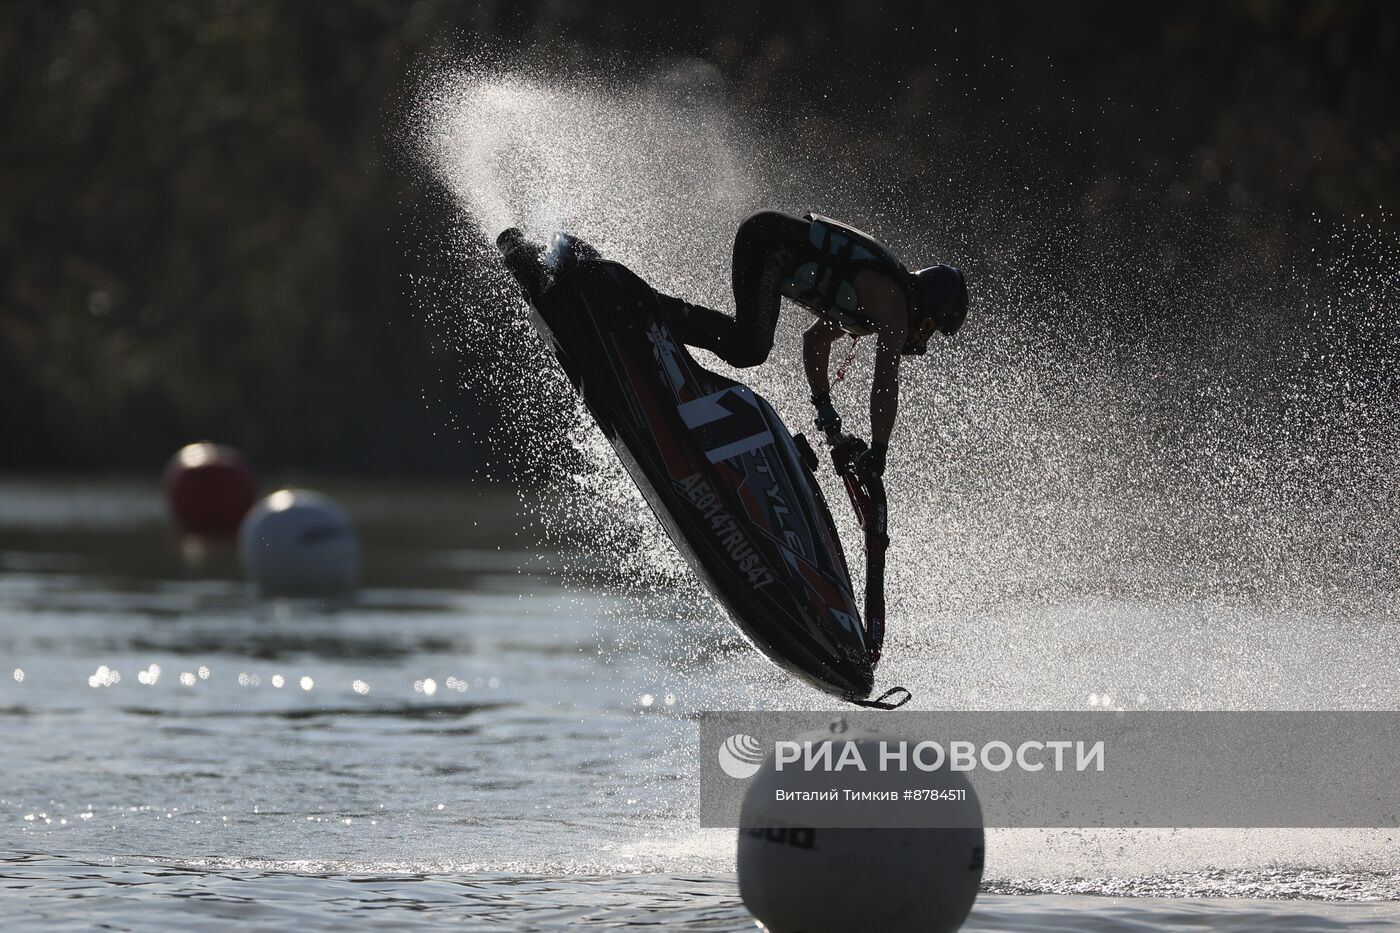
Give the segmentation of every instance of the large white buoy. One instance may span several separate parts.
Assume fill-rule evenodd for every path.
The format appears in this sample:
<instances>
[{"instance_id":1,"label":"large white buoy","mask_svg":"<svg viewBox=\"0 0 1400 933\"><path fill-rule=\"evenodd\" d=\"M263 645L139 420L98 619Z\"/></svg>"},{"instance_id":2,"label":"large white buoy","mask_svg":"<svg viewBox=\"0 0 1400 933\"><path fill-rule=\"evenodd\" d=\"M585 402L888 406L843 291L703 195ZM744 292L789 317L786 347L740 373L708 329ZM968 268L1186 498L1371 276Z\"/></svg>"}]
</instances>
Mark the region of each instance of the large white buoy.
<instances>
[{"instance_id":1,"label":"large white buoy","mask_svg":"<svg viewBox=\"0 0 1400 933\"><path fill-rule=\"evenodd\" d=\"M770 755L746 792L738 835L737 870L741 899L754 917L773 933L855 933L869 930L884 933L948 933L961 927L975 900L983 871L984 835L981 826L964 828L804 828L788 826L772 812L777 788L784 786ZM964 788L980 823L982 818L970 783L961 772L939 771L936 783L943 788ZM877 760L877 738L869 733L840 735L839 740L855 740L866 761ZM930 787L929 775L921 773L916 786Z\"/></svg>"},{"instance_id":2,"label":"large white buoy","mask_svg":"<svg viewBox=\"0 0 1400 933\"><path fill-rule=\"evenodd\" d=\"M304 489L282 489L264 498L246 517L239 532L239 553L246 572L265 594L289 596L333 596L347 593L355 587L359 572L359 548L354 530L346 511L329 497Z\"/></svg>"}]
</instances>

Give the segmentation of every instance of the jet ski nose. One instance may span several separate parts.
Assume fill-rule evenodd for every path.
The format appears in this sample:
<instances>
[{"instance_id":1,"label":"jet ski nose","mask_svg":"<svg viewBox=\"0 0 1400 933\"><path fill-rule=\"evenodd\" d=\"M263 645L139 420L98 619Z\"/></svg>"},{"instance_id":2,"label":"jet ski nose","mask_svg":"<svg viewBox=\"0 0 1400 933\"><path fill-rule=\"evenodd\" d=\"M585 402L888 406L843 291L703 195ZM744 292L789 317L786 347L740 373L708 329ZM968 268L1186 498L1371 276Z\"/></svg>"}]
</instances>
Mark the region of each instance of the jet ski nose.
<instances>
[{"instance_id":1,"label":"jet ski nose","mask_svg":"<svg viewBox=\"0 0 1400 933\"><path fill-rule=\"evenodd\" d=\"M545 265L558 277L563 277L580 264L600 259L601 255L593 246L579 237L563 231L557 231L553 236L544 258Z\"/></svg>"},{"instance_id":2,"label":"jet ski nose","mask_svg":"<svg viewBox=\"0 0 1400 933\"><path fill-rule=\"evenodd\" d=\"M518 227L510 227L497 236L496 245L502 254L507 268L523 289L527 298L532 301L545 290L548 277L542 258L543 248L528 240Z\"/></svg>"}]
</instances>

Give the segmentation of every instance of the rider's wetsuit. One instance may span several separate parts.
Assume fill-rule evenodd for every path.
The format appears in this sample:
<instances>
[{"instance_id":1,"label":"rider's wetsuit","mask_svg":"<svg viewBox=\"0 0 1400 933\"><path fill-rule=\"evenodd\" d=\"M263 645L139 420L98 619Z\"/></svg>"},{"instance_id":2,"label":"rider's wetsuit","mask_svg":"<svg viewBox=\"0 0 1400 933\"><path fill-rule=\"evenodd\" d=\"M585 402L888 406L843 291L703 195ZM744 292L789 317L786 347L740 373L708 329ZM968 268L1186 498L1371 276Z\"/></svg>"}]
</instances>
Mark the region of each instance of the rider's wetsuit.
<instances>
[{"instance_id":1,"label":"rider's wetsuit","mask_svg":"<svg viewBox=\"0 0 1400 933\"><path fill-rule=\"evenodd\" d=\"M759 211L743 221L736 234L732 267L736 312L734 317L666 295L658 295L674 332L683 343L708 349L734 367L747 368L764 362L772 350L781 297L789 297L816 315L839 325L844 331L858 336L873 333L876 325L861 309L853 280L865 268L880 270L908 289L912 276L890 249L868 234L813 213L801 218L775 211Z\"/></svg>"}]
</instances>

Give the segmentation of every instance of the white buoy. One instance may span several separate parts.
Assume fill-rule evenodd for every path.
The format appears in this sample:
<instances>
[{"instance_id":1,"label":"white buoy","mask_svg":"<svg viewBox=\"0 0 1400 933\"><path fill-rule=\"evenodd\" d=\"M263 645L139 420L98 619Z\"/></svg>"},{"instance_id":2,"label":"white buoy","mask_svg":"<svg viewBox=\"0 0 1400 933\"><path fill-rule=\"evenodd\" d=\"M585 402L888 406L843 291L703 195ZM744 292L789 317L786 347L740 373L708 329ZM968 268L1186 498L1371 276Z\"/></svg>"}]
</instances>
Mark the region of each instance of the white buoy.
<instances>
[{"instance_id":1,"label":"white buoy","mask_svg":"<svg viewBox=\"0 0 1400 933\"><path fill-rule=\"evenodd\" d=\"M265 594L288 596L332 596L348 593L356 586L359 570L359 551L357 539L348 515L335 501L319 493L301 489L283 489L269 495L256 505L243 522L239 534L239 554L246 572Z\"/></svg>"},{"instance_id":2,"label":"white buoy","mask_svg":"<svg viewBox=\"0 0 1400 933\"><path fill-rule=\"evenodd\" d=\"M961 927L975 900L983 869L984 835L980 825L970 828L805 828L789 826L774 813L775 789L786 786L770 755L746 792L738 835L737 870L741 899L754 917L773 933L847 933L868 930L884 933L949 933ZM982 818L970 783L961 772L939 771L935 782L922 772L909 786L964 788L980 823ZM878 759L878 739L868 732L838 736L856 741L866 762Z\"/></svg>"}]
</instances>

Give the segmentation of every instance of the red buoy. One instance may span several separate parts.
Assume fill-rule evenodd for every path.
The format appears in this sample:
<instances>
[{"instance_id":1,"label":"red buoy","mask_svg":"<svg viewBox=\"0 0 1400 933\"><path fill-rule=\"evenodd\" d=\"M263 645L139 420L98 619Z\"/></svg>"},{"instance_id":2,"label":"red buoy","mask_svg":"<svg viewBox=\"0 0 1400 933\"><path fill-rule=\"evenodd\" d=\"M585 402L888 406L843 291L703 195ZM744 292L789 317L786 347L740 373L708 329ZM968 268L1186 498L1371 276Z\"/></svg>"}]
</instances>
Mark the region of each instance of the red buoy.
<instances>
[{"instance_id":1,"label":"red buoy","mask_svg":"<svg viewBox=\"0 0 1400 933\"><path fill-rule=\"evenodd\" d=\"M232 538L237 532L241 522L258 497L252 469L242 455L232 448L207 441L186 445L173 456L165 469L163 479L166 497L175 524L182 533L219 538Z\"/></svg>"}]
</instances>

